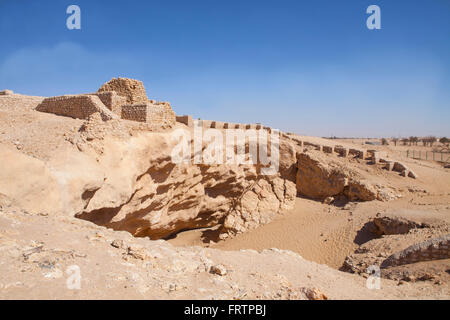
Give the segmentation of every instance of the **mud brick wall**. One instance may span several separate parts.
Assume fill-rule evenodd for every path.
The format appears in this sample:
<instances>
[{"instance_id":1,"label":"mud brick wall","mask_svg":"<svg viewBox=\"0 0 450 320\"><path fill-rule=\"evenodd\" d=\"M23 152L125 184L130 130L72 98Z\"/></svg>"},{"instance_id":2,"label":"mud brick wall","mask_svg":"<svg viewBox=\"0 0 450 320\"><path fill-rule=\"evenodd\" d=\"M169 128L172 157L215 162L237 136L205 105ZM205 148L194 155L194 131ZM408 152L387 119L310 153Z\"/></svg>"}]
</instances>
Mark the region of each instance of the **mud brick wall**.
<instances>
[{"instance_id":1,"label":"mud brick wall","mask_svg":"<svg viewBox=\"0 0 450 320\"><path fill-rule=\"evenodd\" d=\"M117 92L118 95L126 98L126 104L144 104L148 102L148 99L145 88L142 82L138 80L125 78L113 78L108 82L104 84L99 88L98 92L113 91Z\"/></svg>"},{"instance_id":2,"label":"mud brick wall","mask_svg":"<svg viewBox=\"0 0 450 320\"><path fill-rule=\"evenodd\" d=\"M114 119L118 119L119 117L108 109L97 96L87 95L67 95L65 96L53 97L44 99L36 108L37 111L56 114L57 115L71 117L73 118L86 119L92 114L99 111L103 121Z\"/></svg>"},{"instance_id":3,"label":"mud brick wall","mask_svg":"<svg viewBox=\"0 0 450 320\"><path fill-rule=\"evenodd\" d=\"M450 234L441 237L428 240L411 246L392 255L382 262L381 268L384 268L392 266L396 266L414 263L416 262L433 260L446 259L450 258Z\"/></svg>"}]
</instances>

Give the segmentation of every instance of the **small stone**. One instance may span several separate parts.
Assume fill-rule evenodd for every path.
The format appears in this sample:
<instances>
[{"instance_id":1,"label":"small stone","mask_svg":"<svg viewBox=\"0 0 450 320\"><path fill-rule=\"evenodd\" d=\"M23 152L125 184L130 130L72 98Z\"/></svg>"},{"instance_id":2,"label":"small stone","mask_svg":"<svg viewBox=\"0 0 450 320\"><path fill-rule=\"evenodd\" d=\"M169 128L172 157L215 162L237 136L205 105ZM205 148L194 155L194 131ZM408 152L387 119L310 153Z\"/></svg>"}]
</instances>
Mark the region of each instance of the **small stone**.
<instances>
[{"instance_id":1,"label":"small stone","mask_svg":"<svg viewBox=\"0 0 450 320\"><path fill-rule=\"evenodd\" d=\"M328 300L328 297L322 292L317 288L306 288L305 287L304 292L306 296L309 300Z\"/></svg>"},{"instance_id":2,"label":"small stone","mask_svg":"<svg viewBox=\"0 0 450 320\"><path fill-rule=\"evenodd\" d=\"M126 253L136 259L142 260L146 260L148 257L148 255L145 249L141 247L134 246L130 246L129 248L128 246L128 252Z\"/></svg>"},{"instance_id":3,"label":"small stone","mask_svg":"<svg viewBox=\"0 0 450 320\"><path fill-rule=\"evenodd\" d=\"M118 239L114 240L111 242L111 246L115 247L116 248L122 248L124 247L124 243L123 240L116 240Z\"/></svg>"},{"instance_id":4,"label":"small stone","mask_svg":"<svg viewBox=\"0 0 450 320\"><path fill-rule=\"evenodd\" d=\"M219 264L220 265L211 266L210 271L211 274L217 274L215 275L225 276L227 274L227 270L224 266Z\"/></svg>"}]
</instances>

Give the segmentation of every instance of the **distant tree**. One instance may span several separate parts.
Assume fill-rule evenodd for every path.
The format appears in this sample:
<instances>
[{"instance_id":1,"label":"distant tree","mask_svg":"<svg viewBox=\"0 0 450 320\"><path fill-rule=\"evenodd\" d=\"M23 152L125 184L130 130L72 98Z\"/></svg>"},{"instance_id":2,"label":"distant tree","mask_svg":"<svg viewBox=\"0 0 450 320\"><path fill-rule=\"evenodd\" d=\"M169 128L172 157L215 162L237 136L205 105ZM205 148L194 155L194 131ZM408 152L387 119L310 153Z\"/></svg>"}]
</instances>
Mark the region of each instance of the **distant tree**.
<instances>
[{"instance_id":1,"label":"distant tree","mask_svg":"<svg viewBox=\"0 0 450 320\"><path fill-rule=\"evenodd\" d=\"M382 138L381 140L381 144L384 145L389 145L389 144L386 138Z\"/></svg>"},{"instance_id":2,"label":"distant tree","mask_svg":"<svg viewBox=\"0 0 450 320\"><path fill-rule=\"evenodd\" d=\"M423 144L423 146L426 146L428 142L427 138L422 138L421 140Z\"/></svg>"},{"instance_id":3,"label":"distant tree","mask_svg":"<svg viewBox=\"0 0 450 320\"><path fill-rule=\"evenodd\" d=\"M419 141L419 138L415 136L413 136L409 137L410 146L411 145L417 145Z\"/></svg>"},{"instance_id":4,"label":"distant tree","mask_svg":"<svg viewBox=\"0 0 450 320\"><path fill-rule=\"evenodd\" d=\"M422 137L422 141L424 146L429 145L431 148L433 145L437 140L438 139L434 136L428 136L423 138Z\"/></svg>"},{"instance_id":5,"label":"distant tree","mask_svg":"<svg viewBox=\"0 0 450 320\"><path fill-rule=\"evenodd\" d=\"M450 139L446 138L447 137L443 137L439 139L439 142L447 146L450 144Z\"/></svg>"},{"instance_id":6,"label":"distant tree","mask_svg":"<svg viewBox=\"0 0 450 320\"><path fill-rule=\"evenodd\" d=\"M401 141L404 146L405 146L411 141L407 138L402 138Z\"/></svg>"},{"instance_id":7,"label":"distant tree","mask_svg":"<svg viewBox=\"0 0 450 320\"><path fill-rule=\"evenodd\" d=\"M430 145L430 147L432 147L434 143L438 142L437 141L437 138L435 136L431 136L429 137L428 138L428 142Z\"/></svg>"},{"instance_id":8,"label":"distant tree","mask_svg":"<svg viewBox=\"0 0 450 320\"><path fill-rule=\"evenodd\" d=\"M397 144L399 140L399 138L392 137L394 138L391 139L395 146L397 146Z\"/></svg>"}]
</instances>

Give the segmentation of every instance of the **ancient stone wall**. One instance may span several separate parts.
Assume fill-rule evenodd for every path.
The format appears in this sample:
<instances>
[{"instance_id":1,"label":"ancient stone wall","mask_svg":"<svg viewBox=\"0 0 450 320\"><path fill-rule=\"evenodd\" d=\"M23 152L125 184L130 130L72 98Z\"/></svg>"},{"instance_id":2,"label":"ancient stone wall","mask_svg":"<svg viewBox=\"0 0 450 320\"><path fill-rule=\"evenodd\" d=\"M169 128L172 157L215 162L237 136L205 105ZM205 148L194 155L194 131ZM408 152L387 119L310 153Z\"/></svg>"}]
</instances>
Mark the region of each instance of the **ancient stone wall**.
<instances>
[{"instance_id":1,"label":"ancient stone wall","mask_svg":"<svg viewBox=\"0 0 450 320\"><path fill-rule=\"evenodd\" d=\"M188 126L189 127L193 127L193 121L192 116L186 115L182 115L184 116L176 116L176 120L177 122L182 123Z\"/></svg>"},{"instance_id":2,"label":"ancient stone wall","mask_svg":"<svg viewBox=\"0 0 450 320\"><path fill-rule=\"evenodd\" d=\"M233 123L217 121L205 120L197 120L202 128L206 129L210 128L221 129L239 129L246 130L253 129L258 130L263 129L269 132L273 129L269 127L263 127L259 124L249 124ZM182 116L177 116L176 119L177 122L183 123L190 127L194 127L194 121L191 116L187 115Z\"/></svg>"},{"instance_id":3,"label":"ancient stone wall","mask_svg":"<svg viewBox=\"0 0 450 320\"><path fill-rule=\"evenodd\" d=\"M123 105L122 107L121 114L121 118L127 120L142 122L146 122L147 118L147 104L133 104L129 105Z\"/></svg>"},{"instance_id":4,"label":"ancient stone wall","mask_svg":"<svg viewBox=\"0 0 450 320\"><path fill-rule=\"evenodd\" d=\"M165 127L170 127L174 125L176 121L176 117L175 113L168 102L157 102L154 104L149 104L147 111L147 122L155 126L159 125Z\"/></svg>"},{"instance_id":5,"label":"ancient stone wall","mask_svg":"<svg viewBox=\"0 0 450 320\"><path fill-rule=\"evenodd\" d=\"M381 267L383 268L408 264L424 261L443 259L447 259L450 258L450 234L441 237L428 240L411 246L392 255L382 262Z\"/></svg>"},{"instance_id":6,"label":"ancient stone wall","mask_svg":"<svg viewBox=\"0 0 450 320\"><path fill-rule=\"evenodd\" d=\"M89 95L64 95L66 96L53 97L44 99L36 108L37 111L45 112L68 117L83 119L87 119L92 113L99 112L103 121L120 118L106 107L97 96Z\"/></svg>"},{"instance_id":7,"label":"ancient stone wall","mask_svg":"<svg viewBox=\"0 0 450 320\"><path fill-rule=\"evenodd\" d=\"M149 123L151 125L164 127L173 126L176 120L176 117L169 103L157 103L153 104L149 102L145 104L136 104L126 105L122 106L122 111L121 115L122 119Z\"/></svg>"},{"instance_id":8,"label":"ancient stone wall","mask_svg":"<svg viewBox=\"0 0 450 320\"><path fill-rule=\"evenodd\" d=\"M321 145L307 141L302 141L292 136L288 135L283 135L287 138L294 142L301 147L306 146L310 146L315 148L315 149L325 153L331 154L335 153L342 157L353 156L360 159L365 160L369 159L371 164L375 164L382 163L384 168L389 171L395 171L400 172L401 176L417 179L418 176L411 170L401 163L391 160L386 159L386 153L379 153L375 150L367 150L350 148L350 149L339 145L334 147L331 146Z\"/></svg>"},{"instance_id":9,"label":"ancient stone wall","mask_svg":"<svg viewBox=\"0 0 450 320\"><path fill-rule=\"evenodd\" d=\"M11 95L15 93L11 90L5 89L7 90L4 90L0 91L0 95Z\"/></svg>"},{"instance_id":10,"label":"ancient stone wall","mask_svg":"<svg viewBox=\"0 0 450 320\"><path fill-rule=\"evenodd\" d=\"M144 104L148 102L148 99L145 88L142 82L137 80L125 78L114 78L101 86L98 92L113 91L117 92L117 94L126 98L126 104Z\"/></svg>"},{"instance_id":11,"label":"ancient stone wall","mask_svg":"<svg viewBox=\"0 0 450 320\"><path fill-rule=\"evenodd\" d=\"M102 92L97 92L92 94L98 96L99 98L105 106L117 115L120 116L122 112L121 110L122 106L123 105L127 104L127 98L119 95L114 91L104 91Z\"/></svg>"}]
</instances>

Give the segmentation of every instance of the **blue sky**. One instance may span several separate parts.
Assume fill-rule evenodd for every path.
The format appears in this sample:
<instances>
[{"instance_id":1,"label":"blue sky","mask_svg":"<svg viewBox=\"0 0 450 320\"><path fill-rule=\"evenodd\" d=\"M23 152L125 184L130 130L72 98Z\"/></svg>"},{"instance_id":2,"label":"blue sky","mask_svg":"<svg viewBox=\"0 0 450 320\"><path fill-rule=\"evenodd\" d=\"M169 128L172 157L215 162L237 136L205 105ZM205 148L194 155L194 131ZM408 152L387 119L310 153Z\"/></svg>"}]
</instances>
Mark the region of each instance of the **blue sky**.
<instances>
[{"instance_id":1,"label":"blue sky","mask_svg":"<svg viewBox=\"0 0 450 320\"><path fill-rule=\"evenodd\" d=\"M130 77L144 81L149 98L170 101L177 114L190 114L197 118L249 123L260 122L282 130L317 136L356 136L367 137L425 135L450 136L450 0L369 0L259 1L248 0L162 1L46 0L0 0L0 89L8 88L20 93L47 96L96 91L100 85L114 77ZM81 7L81 30L67 30L66 25L66 9L71 3ZM381 9L381 30L369 30L366 26L366 7L376 3Z\"/></svg>"}]
</instances>

